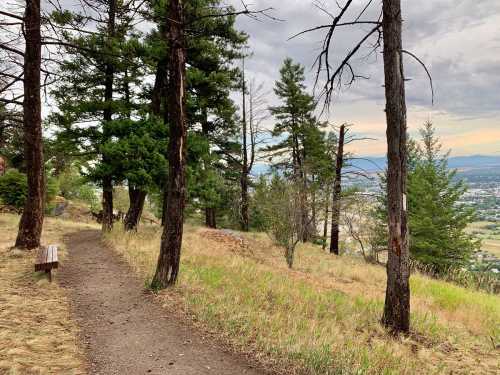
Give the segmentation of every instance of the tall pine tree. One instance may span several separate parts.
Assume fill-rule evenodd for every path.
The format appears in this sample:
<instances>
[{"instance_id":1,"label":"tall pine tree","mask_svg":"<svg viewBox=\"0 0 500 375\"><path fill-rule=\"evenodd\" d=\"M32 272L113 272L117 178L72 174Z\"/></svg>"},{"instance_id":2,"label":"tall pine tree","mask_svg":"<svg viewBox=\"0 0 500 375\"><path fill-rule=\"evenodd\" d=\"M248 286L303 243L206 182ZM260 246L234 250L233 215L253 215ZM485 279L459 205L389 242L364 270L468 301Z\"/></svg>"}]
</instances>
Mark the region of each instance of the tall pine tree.
<instances>
[{"instance_id":1,"label":"tall pine tree","mask_svg":"<svg viewBox=\"0 0 500 375\"><path fill-rule=\"evenodd\" d=\"M461 199L467 188L464 182L456 178L456 170L449 170L447 161L449 153L442 153L440 141L435 135L435 131L431 122L426 122L420 131L421 143L414 149L409 167L408 182L410 245L411 256L419 262L433 266L437 272L444 272L450 267L456 267L465 264L477 244L465 230L468 224L474 220L474 210L460 203Z\"/></svg>"}]
</instances>

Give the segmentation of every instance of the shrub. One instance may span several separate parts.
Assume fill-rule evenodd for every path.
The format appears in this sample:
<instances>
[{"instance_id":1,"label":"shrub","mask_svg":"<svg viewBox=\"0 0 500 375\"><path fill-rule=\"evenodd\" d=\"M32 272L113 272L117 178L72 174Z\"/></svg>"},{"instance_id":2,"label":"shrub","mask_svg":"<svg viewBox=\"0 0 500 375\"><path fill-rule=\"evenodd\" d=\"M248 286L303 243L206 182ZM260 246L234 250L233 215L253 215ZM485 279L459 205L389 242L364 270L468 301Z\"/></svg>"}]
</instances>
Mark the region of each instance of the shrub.
<instances>
[{"instance_id":1,"label":"shrub","mask_svg":"<svg viewBox=\"0 0 500 375\"><path fill-rule=\"evenodd\" d=\"M24 207L27 195L28 187L26 174L22 173L15 169L10 169L4 175L0 177L0 199L2 203L8 205L21 209ZM46 181L45 198L46 205L53 201L59 189L57 182L54 178L50 177Z\"/></svg>"},{"instance_id":2,"label":"shrub","mask_svg":"<svg viewBox=\"0 0 500 375\"><path fill-rule=\"evenodd\" d=\"M14 169L9 169L4 175L0 177L0 199L2 202L4 204L16 207L17 209L21 209L24 205L26 199L28 186L27 185L27 176L24 174Z\"/></svg>"},{"instance_id":3,"label":"shrub","mask_svg":"<svg viewBox=\"0 0 500 375\"><path fill-rule=\"evenodd\" d=\"M90 184L82 184L78 189L76 196L79 199L89 204L91 211L95 212L99 211L100 203L99 198L94 187Z\"/></svg>"}]
</instances>

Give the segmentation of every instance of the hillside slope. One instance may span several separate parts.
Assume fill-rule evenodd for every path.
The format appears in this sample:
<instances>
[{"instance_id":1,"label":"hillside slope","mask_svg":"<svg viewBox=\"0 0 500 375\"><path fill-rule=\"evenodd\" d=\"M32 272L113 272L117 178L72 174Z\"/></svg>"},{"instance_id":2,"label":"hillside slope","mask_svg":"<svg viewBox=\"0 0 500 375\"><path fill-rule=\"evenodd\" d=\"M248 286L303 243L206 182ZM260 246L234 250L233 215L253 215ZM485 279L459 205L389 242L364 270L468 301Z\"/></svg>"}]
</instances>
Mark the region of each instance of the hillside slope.
<instances>
[{"instance_id":1,"label":"hillside slope","mask_svg":"<svg viewBox=\"0 0 500 375\"><path fill-rule=\"evenodd\" d=\"M378 324L383 304L385 284L385 271L381 266L369 265L352 257L336 257L323 253L319 247L310 244L299 247L294 270L288 270L281 251L264 234L245 234L187 226L184 241L180 283L174 290L159 293L166 306L176 306L198 322L223 337L237 349L252 353L262 361L281 369L287 368L287 373L326 374L371 374L390 373L413 374L429 373L496 374L499 370L498 347L500 340L500 297L463 288L419 275L412 275L412 333L410 337L393 339ZM126 258L145 280L150 280L155 268L160 234L159 227L144 227L138 234L125 234L118 230L106 238L107 242Z\"/></svg>"}]
</instances>

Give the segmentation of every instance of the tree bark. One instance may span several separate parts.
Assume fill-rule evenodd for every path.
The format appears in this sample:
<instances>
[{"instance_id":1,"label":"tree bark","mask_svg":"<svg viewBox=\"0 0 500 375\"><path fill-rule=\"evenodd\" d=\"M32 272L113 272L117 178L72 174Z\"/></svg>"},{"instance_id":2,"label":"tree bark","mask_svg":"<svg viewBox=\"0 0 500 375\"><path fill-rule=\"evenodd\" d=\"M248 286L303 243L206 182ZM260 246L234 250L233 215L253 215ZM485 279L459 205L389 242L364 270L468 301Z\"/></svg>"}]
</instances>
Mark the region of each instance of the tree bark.
<instances>
[{"instance_id":1,"label":"tree bark","mask_svg":"<svg viewBox=\"0 0 500 375\"><path fill-rule=\"evenodd\" d=\"M324 251L326 249L327 239L328 217L329 219L329 205L330 191L329 186L327 186L325 204L325 210L323 227L323 231L322 248Z\"/></svg>"},{"instance_id":2,"label":"tree bark","mask_svg":"<svg viewBox=\"0 0 500 375\"><path fill-rule=\"evenodd\" d=\"M388 158L387 189L389 237L387 271L387 285L384 312L382 319L383 324L396 333L409 331L410 317L409 265L408 263L409 253L406 205L406 177L407 173L406 136L407 126L404 79L402 55L402 33L401 0L383 0L384 64L386 106Z\"/></svg>"},{"instance_id":3,"label":"tree bark","mask_svg":"<svg viewBox=\"0 0 500 375\"><path fill-rule=\"evenodd\" d=\"M44 218L44 179L43 148L41 118L41 104L40 89L41 61L40 0L27 0L26 5L24 28L25 36L24 77L23 127L24 133L24 154L27 168L28 190L25 204L15 244L17 248L32 249L40 246L40 242Z\"/></svg>"},{"instance_id":4,"label":"tree bark","mask_svg":"<svg viewBox=\"0 0 500 375\"><path fill-rule=\"evenodd\" d=\"M332 198L332 214L331 231L330 252L339 255L339 229L341 197L342 188L341 184L342 178L342 172L344 153L345 125L341 125L339 133L339 138L336 159L335 176L333 193Z\"/></svg>"},{"instance_id":5,"label":"tree bark","mask_svg":"<svg viewBox=\"0 0 500 375\"><path fill-rule=\"evenodd\" d=\"M129 185L129 202L130 200L129 208L125 217L124 223L124 227L125 231L137 231L138 225L140 221L147 193L142 190Z\"/></svg>"},{"instance_id":6,"label":"tree bark","mask_svg":"<svg viewBox=\"0 0 500 375\"><path fill-rule=\"evenodd\" d=\"M158 118L164 117L163 118L165 124L168 124L168 112L165 105L163 109L163 117L162 115L162 102L166 95L168 83L168 63L169 65L168 55L158 61L155 79L151 97L151 113ZM163 198L161 225L165 226L166 205L167 195L167 187L165 186L163 192L162 190ZM162 30L162 36L166 38L169 36ZM167 24L164 29L168 28Z\"/></svg>"},{"instance_id":7,"label":"tree bark","mask_svg":"<svg viewBox=\"0 0 500 375\"><path fill-rule=\"evenodd\" d=\"M151 111L154 116L160 117L162 112L162 100L165 96L168 83L168 59L163 57L158 63L156 71L155 80L152 92L151 99Z\"/></svg>"},{"instance_id":8,"label":"tree bark","mask_svg":"<svg viewBox=\"0 0 500 375\"><path fill-rule=\"evenodd\" d=\"M241 175L240 181L241 189L241 220L240 225L242 231L249 231L249 216L248 209L249 211L248 190L248 180L249 168L248 161L247 138L247 130L246 107L246 91L245 72L244 57L243 60L243 71L242 94L242 145L243 157Z\"/></svg>"},{"instance_id":9,"label":"tree bark","mask_svg":"<svg viewBox=\"0 0 500 375\"><path fill-rule=\"evenodd\" d=\"M106 141L109 139L109 135L106 130L108 122L112 121L113 110L112 112L113 89L115 69L112 62L107 62L105 69L105 81L104 100L105 104L103 114L104 123L103 126L103 140ZM114 221L113 214L113 190L112 175L105 175L102 182L103 194L102 204L103 206L102 229L103 232L108 232L112 230ZM107 37L111 39L115 36L116 0L110 0L108 12L108 33ZM105 165L108 162L105 154L102 158Z\"/></svg>"},{"instance_id":10,"label":"tree bark","mask_svg":"<svg viewBox=\"0 0 500 375\"><path fill-rule=\"evenodd\" d=\"M169 171L166 210L166 220L161 241L160 252L156 272L152 281L152 287L160 289L165 288L176 283L179 269L183 229L183 225L186 190L186 178L185 174L186 156L186 139L187 133L185 120L185 83L186 57L184 35L184 22L182 0L170 0L169 7L169 38L168 43L170 47L169 70L169 99L170 135L168 148L169 156Z\"/></svg>"},{"instance_id":11,"label":"tree bark","mask_svg":"<svg viewBox=\"0 0 500 375\"><path fill-rule=\"evenodd\" d=\"M317 238L317 214L316 199L315 178L314 173L311 178L312 191L311 192L311 218L309 228L310 237L314 240Z\"/></svg>"},{"instance_id":12,"label":"tree bark","mask_svg":"<svg viewBox=\"0 0 500 375\"><path fill-rule=\"evenodd\" d=\"M205 223L207 227L215 229L217 228L216 219L216 209L212 207L206 207L205 210Z\"/></svg>"}]
</instances>

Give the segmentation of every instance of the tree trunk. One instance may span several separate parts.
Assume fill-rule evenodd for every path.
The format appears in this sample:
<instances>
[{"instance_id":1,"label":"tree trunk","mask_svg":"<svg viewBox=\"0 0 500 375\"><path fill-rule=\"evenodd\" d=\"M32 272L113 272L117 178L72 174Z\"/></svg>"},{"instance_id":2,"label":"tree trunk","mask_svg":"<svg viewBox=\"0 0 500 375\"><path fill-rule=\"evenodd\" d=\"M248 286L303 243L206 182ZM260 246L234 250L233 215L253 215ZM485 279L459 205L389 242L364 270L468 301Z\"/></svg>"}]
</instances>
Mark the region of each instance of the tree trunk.
<instances>
[{"instance_id":1,"label":"tree trunk","mask_svg":"<svg viewBox=\"0 0 500 375\"><path fill-rule=\"evenodd\" d=\"M104 176L102 184L103 191L102 200L102 232L108 232L112 230L114 221L113 214L113 192L112 179L108 176Z\"/></svg>"},{"instance_id":2,"label":"tree trunk","mask_svg":"<svg viewBox=\"0 0 500 375\"><path fill-rule=\"evenodd\" d=\"M137 231L138 225L140 221L147 193L141 189L137 189L129 185L129 202L130 200L129 208L125 217L124 224L124 229L127 231Z\"/></svg>"},{"instance_id":3,"label":"tree trunk","mask_svg":"<svg viewBox=\"0 0 500 375\"><path fill-rule=\"evenodd\" d=\"M25 39L26 43L24 61L24 91L23 114L24 150L27 169L28 189L26 200L15 244L17 248L32 249L40 246L40 242L44 218L44 175L42 129L41 124L41 99L40 94L41 48L40 13L40 0L28 0L26 4L25 21Z\"/></svg>"},{"instance_id":4,"label":"tree trunk","mask_svg":"<svg viewBox=\"0 0 500 375\"><path fill-rule=\"evenodd\" d=\"M205 223L207 227L215 229L217 228L216 221L216 209L212 207L206 207L205 210Z\"/></svg>"},{"instance_id":5,"label":"tree trunk","mask_svg":"<svg viewBox=\"0 0 500 375\"><path fill-rule=\"evenodd\" d=\"M401 4L400 0L383 0L384 65L386 106L388 157L387 188L389 236L387 271L387 285L384 312L382 320L384 325L396 333L409 331L410 317L409 266L408 261L409 256L406 202L406 176L407 172L406 139L407 125L403 66L402 55L402 31Z\"/></svg>"},{"instance_id":6,"label":"tree trunk","mask_svg":"<svg viewBox=\"0 0 500 375\"><path fill-rule=\"evenodd\" d=\"M158 117L161 117L162 111L162 100L165 96L168 83L168 59L163 57L158 63L156 71L155 80L152 92L151 99L151 110L152 114Z\"/></svg>"},{"instance_id":7,"label":"tree trunk","mask_svg":"<svg viewBox=\"0 0 500 375\"><path fill-rule=\"evenodd\" d=\"M339 255L339 229L341 198L342 187L341 184L344 150L345 129L345 125L341 125L339 133L338 150L337 149L336 161L335 176L333 193L332 200L332 214L331 233L330 252Z\"/></svg>"},{"instance_id":8,"label":"tree trunk","mask_svg":"<svg viewBox=\"0 0 500 375\"><path fill-rule=\"evenodd\" d=\"M163 118L166 125L168 123L168 111L163 107L163 116L162 115L162 100L166 95L168 83L168 55L158 61L156 72L155 80L151 96L151 113L158 118L164 117ZM163 198L161 225L165 226L166 202L166 192L167 188L166 184L162 192ZM167 34L163 30L169 25L166 25L162 30L162 36L166 38Z\"/></svg>"},{"instance_id":9,"label":"tree trunk","mask_svg":"<svg viewBox=\"0 0 500 375\"><path fill-rule=\"evenodd\" d=\"M112 119L113 112L112 111L113 89L115 69L113 63L107 62L105 69L105 81L104 102L105 102L103 114L104 123L103 126L103 141L106 142L110 137L106 128ZM102 232L108 232L112 230L114 221L113 214L113 194L112 175L104 175L102 183L103 193L102 205L103 205ZM108 12L108 38L113 39L115 32L116 0L110 0ZM102 158L104 165L108 162L105 154Z\"/></svg>"},{"instance_id":10,"label":"tree trunk","mask_svg":"<svg viewBox=\"0 0 500 375\"><path fill-rule=\"evenodd\" d=\"M5 174L6 168L6 163L4 158L0 156L0 176L3 176Z\"/></svg>"},{"instance_id":11,"label":"tree trunk","mask_svg":"<svg viewBox=\"0 0 500 375\"><path fill-rule=\"evenodd\" d=\"M240 180L241 190L241 221L240 225L242 231L249 231L249 216L248 211L249 207L248 194L248 180L249 168L248 161L247 138L247 130L246 107L246 91L245 72L244 57L243 60L243 71L242 94L242 151L243 156L241 176Z\"/></svg>"},{"instance_id":12,"label":"tree trunk","mask_svg":"<svg viewBox=\"0 0 500 375\"><path fill-rule=\"evenodd\" d=\"M152 287L160 289L165 288L175 283L178 277L183 230L183 225L186 189L185 167L186 163L186 142L187 134L185 120L185 85L186 55L184 43L184 22L182 0L170 0L169 7L169 39L167 43L170 47L169 72L169 99L170 135L168 148L169 156L169 174L168 179L165 224L161 241L160 252L156 272L152 281Z\"/></svg>"},{"instance_id":13,"label":"tree trunk","mask_svg":"<svg viewBox=\"0 0 500 375\"><path fill-rule=\"evenodd\" d=\"M285 254L286 261L289 268L292 269L293 265L294 257L294 247L286 247Z\"/></svg>"},{"instance_id":14,"label":"tree trunk","mask_svg":"<svg viewBox=\"0 0 500 375\"><path fill-rule=\"evenodd\" d=\"M317 237L317 217L316 210L316 191L314 183L315 181L315 177L313 174L311 180L312 181L311 202L311 219L309 227L310 236L314 241Z\"/></svg>"},{"instance_id":15,"label":"tree trunk","mask_svg":"<svg viewBox=\"0 0 500 375\"><path fill-rule=\"evenodd\" d=\"M330 191L329 186L327 186L325 204L325 210L323 227L323 231L322 248L324 251L326 249L327 239L328 217L329 219L329 207Z\"/></svg>"}]
</instances>

